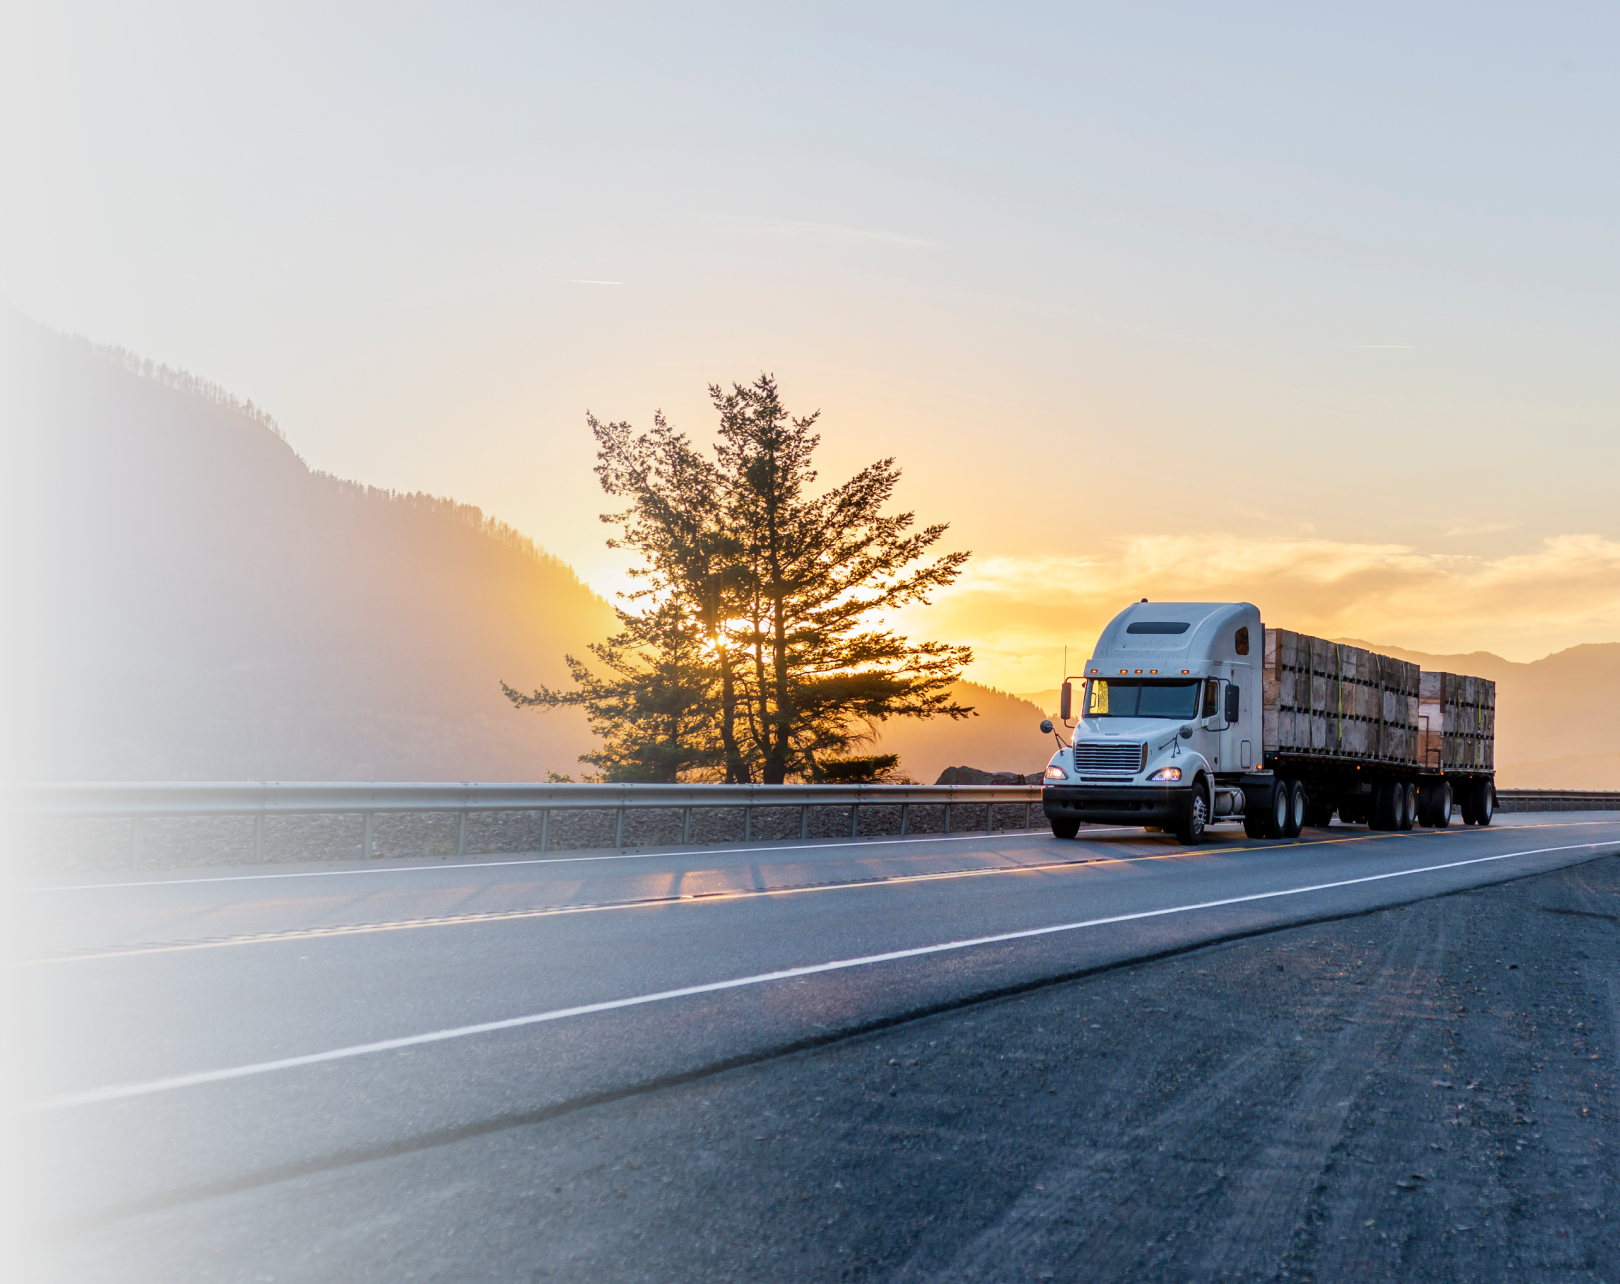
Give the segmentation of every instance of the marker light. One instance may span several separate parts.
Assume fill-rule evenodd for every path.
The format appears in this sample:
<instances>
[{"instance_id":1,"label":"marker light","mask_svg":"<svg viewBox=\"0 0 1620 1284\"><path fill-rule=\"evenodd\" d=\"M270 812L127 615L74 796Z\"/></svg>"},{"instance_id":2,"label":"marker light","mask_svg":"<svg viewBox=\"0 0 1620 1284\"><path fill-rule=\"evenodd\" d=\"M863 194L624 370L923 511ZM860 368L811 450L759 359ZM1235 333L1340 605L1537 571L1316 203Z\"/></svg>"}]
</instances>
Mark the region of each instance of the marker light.
<instances>
[{"instance_id":1,"label":"marker light","mask_svg":"<svg viewBox=\"0 0 1620 1284\"><path fill-rule=\"evenodd\" d=\"M1045 772L1045 779L1049 781L1067 780L1067 774L1063 769L1055 763L1048 766Z\"/></svg>"},{"instance_id":2,"label":"marker light","mask_svg":"<svg viewBox=\"0 0 1620 1284\"><path fill-rule=\"evenodd\" d=\"M1156 675L1159 671L1155 669L1150 669L1149 672L1150 675Z\"/></svg>"},{"instance_id":3,"label":"marker light","mask_svg":"<svg viewBox=\"0 0 1620 1284\"><path fill-rule=\"evenodd\" d=\"M1185 669L1181 671L1182 675L1186 675L1190 674L1190 670Z\"/></svg>"},{"instance_id":4,"label":"marker light","mask_svg":"<svg viewBox=\"0 0 1620 1284\"><path fill-rule=\"evenodd\" d=\"M1181 768L1172 766L1159 769L1149 777L1149 782L1175 782L1182 778Z\"/></svg>"}]
</instances>

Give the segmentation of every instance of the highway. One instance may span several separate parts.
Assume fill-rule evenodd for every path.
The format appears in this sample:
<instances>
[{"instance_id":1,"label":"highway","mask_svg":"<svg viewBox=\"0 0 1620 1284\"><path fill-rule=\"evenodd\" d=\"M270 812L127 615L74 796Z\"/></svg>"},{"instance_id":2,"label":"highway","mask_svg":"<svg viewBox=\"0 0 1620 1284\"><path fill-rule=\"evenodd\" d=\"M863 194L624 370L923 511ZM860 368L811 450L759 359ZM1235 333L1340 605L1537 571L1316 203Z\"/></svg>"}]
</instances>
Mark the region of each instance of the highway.
<instances>
[{"instance_id":1,"label":"highway","mask_svg":"<svg viewBox=\"0 0 1620 1284\"><path fill-rule=\"evenodd\" d=\"M829 1100L841 1051L880 1034L938 1022L1134 964L1571 867L1620 850L1620 815L1543 813L1500 815L1492 828L1384 833L1334 825L1290 842L1252 842L1228 825L1195 849L1138 830L1090 829L1070 843L1041 832L366 865L157 871L116 881L11 889L13 1026L28 1054L13 1066L13 1201L37 1279L662 1278L658 1246L590 1236L611 1221L574 1212L567 1237L539 1199L491 1212L487 1182L497 1169L504 1190L562 1191L564 1162L547 1139L581 1126L618 1139L625 1153L655 1145L660 1098L723 1082L737 1104L721 1131L745 1139L783 1103L748 1098L749 1075L781 1087L787 1064L795 1097ZM752 1250L731 1236L715 1260L738 1278L769 1275L740 1267ZM813 1152L820 1125L799 1124L774 1144ZM677 1176L635 1198L653 1210L684 1186Z\"/></svg>"}]
</instances>

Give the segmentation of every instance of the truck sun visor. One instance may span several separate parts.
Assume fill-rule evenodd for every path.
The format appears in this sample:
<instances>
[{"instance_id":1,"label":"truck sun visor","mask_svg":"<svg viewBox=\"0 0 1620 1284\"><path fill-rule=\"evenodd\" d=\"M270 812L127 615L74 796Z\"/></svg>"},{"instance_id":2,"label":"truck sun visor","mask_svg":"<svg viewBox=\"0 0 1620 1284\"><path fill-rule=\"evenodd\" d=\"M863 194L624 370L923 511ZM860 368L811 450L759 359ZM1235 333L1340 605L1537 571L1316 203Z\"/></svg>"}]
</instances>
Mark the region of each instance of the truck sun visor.
<instances>
[{"instance_id":1,"label":"truck sun visor","mask_svg":"<svg viewBox=\"0 0 1620 1284\"><path fill-rule=\"evenodd\" d=\"M1186 622L1162 621L1135 621L1128 624L1127 634L1172 635L1185 633L1191 626Z\"/></svg>"}]
</instances>

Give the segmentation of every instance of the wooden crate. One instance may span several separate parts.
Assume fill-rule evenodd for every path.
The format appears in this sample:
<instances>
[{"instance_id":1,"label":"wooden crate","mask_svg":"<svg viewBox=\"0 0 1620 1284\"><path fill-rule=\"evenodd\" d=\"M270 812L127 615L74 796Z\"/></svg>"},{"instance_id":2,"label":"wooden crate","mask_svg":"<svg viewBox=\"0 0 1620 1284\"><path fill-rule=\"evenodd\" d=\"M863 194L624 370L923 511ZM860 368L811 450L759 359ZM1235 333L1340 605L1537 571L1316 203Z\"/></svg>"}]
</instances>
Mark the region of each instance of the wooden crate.
<instances>
[{"instance_id":1,"label":"wooden crate","mask_svg":"<svg viewBox=\"0 0 1620 1284\"><path fill-rule=\"evenodd\" d=\"M1419 666L1363 649L1280 629L1267 629L1262 682L1262 735L1265 752L1415 766L1419 755Z\"/></svg>"},{"instance_id":2,"label":"wooden crate","mask_svg":"<svg viewBox=\"0 0 1620 1284\"><path fill-rule=\"evenodd\" d=\"M1494 770L1495 682L1466 675L1426 671L1421 674L1419 708L1422 765L1429 770Z\"/></svg>"}]
</instances>

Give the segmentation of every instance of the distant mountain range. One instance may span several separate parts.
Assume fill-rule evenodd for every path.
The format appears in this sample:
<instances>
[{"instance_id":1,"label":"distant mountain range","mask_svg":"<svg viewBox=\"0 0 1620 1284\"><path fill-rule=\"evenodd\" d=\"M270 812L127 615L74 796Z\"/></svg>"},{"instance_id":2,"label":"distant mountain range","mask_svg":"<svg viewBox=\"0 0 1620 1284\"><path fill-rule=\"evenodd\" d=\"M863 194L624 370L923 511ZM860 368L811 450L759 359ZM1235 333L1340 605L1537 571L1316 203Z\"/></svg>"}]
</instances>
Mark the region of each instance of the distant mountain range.
<instances>
[{"instance_id":1,"label":"distant mountain range","mask_svg":"<svg viewBox=\"0 0 1620 1284\"><path fill-rule=\"evenodd\" d=\"M173 372L140 373L124 358L10 315L0 314L5 363L8 548L23 555L8 575L6 776L15 779L534 779L570 767L592 740L577 711L523 717L501 695L501 678L521 687L567 681L562 656L609 631L613 612L567 566L476 509L433 497L379 491L311 471L265 417Z\"/></svg>"},{"instance_id":2,"label":"distant mountain range","mask_svg":"<svg viewBox=\"0 0 1620 1284\"><path fill-rule=\"evenodd\" d=\"M0 633L0 779L541 780L549 770L580 775L577 757L594 743L578 711L518 712L500 694L501 679L521 689L567 683L563 658L612 630L613 611L564 564L478 509L434 496L386 492L309 470L264 414L204 381L41 328L0 304L0 441L7 463L0 509L7 615ZM901 771L926 782L952 764L1024 772L1039 769L1051 751L1037 729L1040 709L1000 692L964 682L956 694L979 711L964 722L891 722L880 749L901 754Z\"/></svg>"},{"instance_id":3,"label":"distant mountain range","mask_svg":"<svg viewBox=\"0 0 1620 1284\"><path fill-rule=\"evenodd\" d=\"M1488 652L1438 655L1352 638L1334 639L1419 664L1423 669L1475 675L1497 683L1497 760L1499 786L1514 788L1620 789L1620 756L1610 729L1620 724L1620 643L1578 645L1532 662L1513 662ZM1021 697L1055 716L1059 694L1056 688Z\"/></svg>"}]
</instances>

